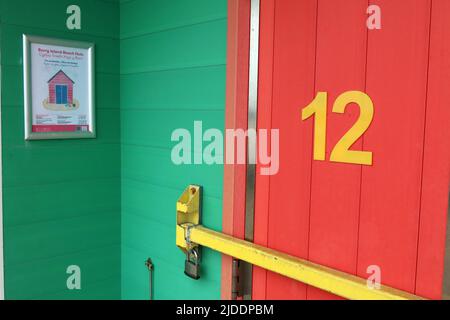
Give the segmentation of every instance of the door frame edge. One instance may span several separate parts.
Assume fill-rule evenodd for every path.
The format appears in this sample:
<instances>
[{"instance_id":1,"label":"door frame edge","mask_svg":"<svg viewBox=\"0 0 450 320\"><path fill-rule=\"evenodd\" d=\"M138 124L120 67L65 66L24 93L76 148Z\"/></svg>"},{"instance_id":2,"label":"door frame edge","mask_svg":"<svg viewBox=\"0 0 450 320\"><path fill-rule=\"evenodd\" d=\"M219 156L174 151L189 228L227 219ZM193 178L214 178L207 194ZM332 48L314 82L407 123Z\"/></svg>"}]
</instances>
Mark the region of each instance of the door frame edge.
<instances>
[{"instance_id":1,"label":"door frame edge","mask_svg":"<svg viewBox=\"0 0 450 320\"><path fill-rule=\"evenodd\" d=\"M228 0L227 54L226 79L225 129L242 129L247 130L248 124L249 67L250 37L251 0ZM246 181L247 169L246 165L234 165L224 164L223 201L222 230L225 233L241 239L245 239L246 189ZM221 299L229 301L232 297L232 289L233 275L232 258L224 255L222 259L221 286Z\"/></svg>"}]
</instances>

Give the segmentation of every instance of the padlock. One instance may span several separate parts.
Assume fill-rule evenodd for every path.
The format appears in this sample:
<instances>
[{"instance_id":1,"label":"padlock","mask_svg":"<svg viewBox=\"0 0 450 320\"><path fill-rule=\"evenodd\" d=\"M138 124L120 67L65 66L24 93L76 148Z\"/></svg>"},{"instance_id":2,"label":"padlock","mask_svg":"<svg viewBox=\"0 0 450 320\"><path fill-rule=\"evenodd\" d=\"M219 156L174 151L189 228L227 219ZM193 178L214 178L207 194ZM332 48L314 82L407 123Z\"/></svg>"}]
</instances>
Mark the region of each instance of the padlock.
<instances>
[{"instance_id":1,"label":"padlock","mask_svg":"<svg viewBox=\"0 0 450 320\"><path fill-rule=\"evenodd\" d=\"M184 273L189 277L195 280L201 279L200 278L200 264L198 250L199 249L195 248L187 252L187 254L185 264L185 269Z\"/></svg>"}]
</instances>

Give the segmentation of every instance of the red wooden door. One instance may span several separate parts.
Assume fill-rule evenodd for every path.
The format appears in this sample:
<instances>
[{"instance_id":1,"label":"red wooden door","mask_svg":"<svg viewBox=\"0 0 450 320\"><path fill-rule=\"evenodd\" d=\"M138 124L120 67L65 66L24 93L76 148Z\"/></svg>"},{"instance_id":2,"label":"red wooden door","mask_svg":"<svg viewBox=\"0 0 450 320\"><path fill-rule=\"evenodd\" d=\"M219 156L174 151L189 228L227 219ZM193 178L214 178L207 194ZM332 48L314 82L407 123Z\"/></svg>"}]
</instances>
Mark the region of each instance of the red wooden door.
<instances>
[{"instance_id":1,"label":"red wooden door","mask_svg":"<svg viewBox=\"0 0 450 320\"><path fill-rule=\"evenodd\" d=\"M261 0L258 128L280 129L280 170L276 176L257 176L255 208L255 242L287 253L366 278L368 266L376 266L381 269L381 283L430 298L441 298L446 218L450 165L450 0ZM351 149L373 152L372 166L330 162L330 154L337 143L359 118L360 108L351 103L344 114L332 112L333 101L346 91L364 91L374 103L374 118L369 128ZM253 299L327 299L336 297L316 289L255 267L253 278ZM314 119L301 121L301 110L312 102L318 92L328 92L326 161L313 161ZM381 8L382 26L380 30L369 30L367 26L367 9L373 3Z\"/></svg>"}]
</instances>

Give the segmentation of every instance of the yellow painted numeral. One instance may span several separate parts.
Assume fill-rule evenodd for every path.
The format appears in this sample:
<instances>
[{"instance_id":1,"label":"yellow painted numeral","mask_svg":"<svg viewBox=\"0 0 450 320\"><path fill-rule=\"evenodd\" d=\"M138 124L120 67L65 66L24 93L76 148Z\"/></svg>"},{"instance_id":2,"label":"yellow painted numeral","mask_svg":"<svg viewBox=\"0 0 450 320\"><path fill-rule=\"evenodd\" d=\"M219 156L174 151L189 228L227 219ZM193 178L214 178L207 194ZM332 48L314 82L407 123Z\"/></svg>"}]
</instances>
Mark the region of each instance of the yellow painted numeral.
<instances>
[{"instance_id":1,"label":"yellow painted numeral","mask_svg":"<svg viewBox=\"0 0 450 320\"><path fill-rule=\"evenodd\" d=\"M350 91L344 93L337 98L333 107L333 112L343 114L349 104L354 103L360 107L360 117L351 129L342 137L333 150L330 157L330 161L335 162L368 165L372 165L373 161L373 156L372 152L366 151L358 151L350 150L351 146L366 132L373 120L374 110L373 102L367 94L359 91ZM327 114L327 92L319 92L311 104L302 110L302 121L306 120L312 116L315 115L314 136L314 160L324 161L326 156L326 136Z\"/></svg>"},{"instance_id":2,"label":"yellow painted numeral","mask_svg":"<svg viewBox=\"0 0 450 320\"><path fill-rule=\"evenodd\" d=\"M327 92L319 92L314 100L307 107L303 109L302 114L302 121L306 120L314 115L315 119L314 132L314 160L325 161L326 145L326 136L327 114Z\"/></svg>"},{"instance_id":3,"label":"yellow painted numeral","mask_svg":"<svg viewBox=\"0 0 450 320\"><path fill-rule=\"evenodd\" d=\"M339 96L336 100L333 107L333 112L343 114L347 106L351 103L357 104L360 108L360 117L354 125L342 138L337 144L331 154L330 161L337 162L357 164L368 165L372 165L372 159L373 157L372 152L366 151L357 151L349 150L352 145L364 134L369 127L373 119L374 111L373 102L367 94L359 91L349 91Z\"/></svg>"}]
</instances>

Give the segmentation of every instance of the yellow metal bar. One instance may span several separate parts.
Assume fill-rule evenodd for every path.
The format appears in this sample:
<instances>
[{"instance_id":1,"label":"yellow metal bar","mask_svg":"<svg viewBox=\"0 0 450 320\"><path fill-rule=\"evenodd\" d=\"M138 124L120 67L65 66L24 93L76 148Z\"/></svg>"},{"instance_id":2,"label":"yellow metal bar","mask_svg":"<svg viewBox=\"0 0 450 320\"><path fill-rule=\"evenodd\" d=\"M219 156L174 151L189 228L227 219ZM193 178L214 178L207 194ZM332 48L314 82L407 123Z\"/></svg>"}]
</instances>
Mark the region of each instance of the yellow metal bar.
<instances>
[{"instance_id":1,"label":"yellow metal bar","mask_svg":"<svg viewBox=\"0 0 450 320\"><path fill-rule=\"evenodd\" d=\"M365 279L332 269L270 249L214 231L205 228L201 226L184 225L177 228L177 234L181 233L183 240L188 227L190 230L190 241L197 244L214 250L226 255L231 256L254 265L337 295L344 298L355 300L423 300L423 298L389 287L383 286L379 289L372 289L368 287Z\"/></svg>"},{"instance_id":2,"label":"yellow metal bar","mask_svg":"<svg viewBox=\"0 0 450 320\"><path fill-rule=\"evenodd\" d=\"M176 245L185 252L199 246L203 246L251 264L315 287L347 299L358 300L424 300L423 298L384 285L379 289L373 289L368 286L365 279L326 267L242 240L202 227L200 223L201 187L190 185L177 201Z\"/></svg>"}]
</instances>

